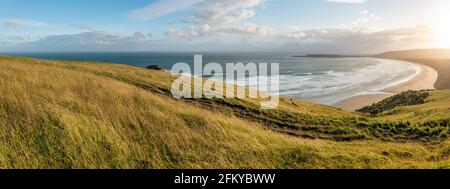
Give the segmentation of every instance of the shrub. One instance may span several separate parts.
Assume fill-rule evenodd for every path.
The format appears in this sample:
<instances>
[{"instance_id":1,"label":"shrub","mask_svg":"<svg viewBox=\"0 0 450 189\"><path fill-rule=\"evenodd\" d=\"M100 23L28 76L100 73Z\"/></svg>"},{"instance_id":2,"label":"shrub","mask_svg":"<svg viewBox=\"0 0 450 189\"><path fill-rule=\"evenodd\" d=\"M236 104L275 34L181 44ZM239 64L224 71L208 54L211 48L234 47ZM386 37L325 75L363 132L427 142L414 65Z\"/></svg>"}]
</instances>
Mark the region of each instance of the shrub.
<instances>
[{"instance_id":1,"label":"shrub","mask_svg":"<svg viewBox=\"0 0 450 189\"><path fill-rule=\"evenodd\" d=\"M356 111L360 112L374 116L378 115L383 112L394 109L396 107L401 106L405 106L422 104L426 102L426 99L429 95L429 93L424 91L407 91L399 94L386 99L378 103L373 104L372 106L368 106L358 110Z\"/></svg>"}]
</instances>

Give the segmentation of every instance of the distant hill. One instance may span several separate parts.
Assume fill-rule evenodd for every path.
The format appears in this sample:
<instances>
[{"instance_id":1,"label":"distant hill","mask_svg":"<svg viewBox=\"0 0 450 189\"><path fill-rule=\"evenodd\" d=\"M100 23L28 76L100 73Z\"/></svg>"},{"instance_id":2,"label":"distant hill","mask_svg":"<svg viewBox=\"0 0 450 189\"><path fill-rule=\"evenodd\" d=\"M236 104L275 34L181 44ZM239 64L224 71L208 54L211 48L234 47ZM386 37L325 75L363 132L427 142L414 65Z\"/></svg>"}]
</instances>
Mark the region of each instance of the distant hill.
<instances>
[{"instance_id":1,"label":"distant hill","mask_svg":"<svg viewBox=\"0 0 450 189\"><path fill-rule=\"evenodd\" d=\"M280 106L274 110L259 110L259 99L173 99L170 93L170 86L175 78L166 72L123 65L85 62L57 61L12 57L0 57L0 153L0 168L7 168L419 168L450 168L450 143L448 138L450 122L450 91L432 91L423 104L411 106L400 106L384 110L374 117L347 112L331 107L281 97Z\"/></svg>"},{"instance_id":2,"label":"distant hill","mask_svg":"<svg viewBox=\"0 0 450 189\"><path fill-rule=\"evenodd\" d=\"M379 55L377 57L387 58L402 59L439 59L450 60L450 49L415 49L417 50L412 50L394 51L386 52Z\"/></svg>"},{"instance_id":3,"label":"distant hill","mask_svg":"<svg viewBox=\"0 0 450 189\"><path fill-rule=\"evenodd\" d=\"M330 54L306 54L308 55L298 56L292 56L295 57L302 57L319 58L343 58L360 57L365 57L361 55L346 55Z\"/></svg>"}]
</instances>

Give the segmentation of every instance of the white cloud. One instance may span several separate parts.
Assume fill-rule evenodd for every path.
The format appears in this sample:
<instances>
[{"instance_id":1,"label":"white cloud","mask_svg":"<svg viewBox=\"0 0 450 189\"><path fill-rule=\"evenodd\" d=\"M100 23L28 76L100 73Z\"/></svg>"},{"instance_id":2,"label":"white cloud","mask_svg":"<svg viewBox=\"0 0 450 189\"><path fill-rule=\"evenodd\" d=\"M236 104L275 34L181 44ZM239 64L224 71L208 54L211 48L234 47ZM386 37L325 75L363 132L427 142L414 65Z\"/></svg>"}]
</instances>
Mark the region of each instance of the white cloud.
<instances>
[{"instance_id":1,"label":"white cloud","mask_svg":"<svg viewBox=\"0 0 450 189\"><path fill-rule=\"evenodd\" d=\"M379 30L379 29L376 24L382 21L384 19L383 18L367 10L362 10L357 13L353 21L349 22L350 23L341 24L341 28L355 31L355 32L359 31L372 32Z\"/></svg>"},{"instance_id":2,"label":"white cloud","mask_svg":"<svg viewBox=\"0 0 450 189\"><path fill-rule=\"evenodd\" d=\"M304 32L300 31L291 31L293 32L289 32L281 34L282 37L288 38L301 39L307 36L306 35Z\"/></svg>"},{"instance_id":3,"label":"white cloud","mask_svg":"<svg viewBox=\"0 0 450 189\"><path fill-rule=\"evenodd\" d=\"M183 37L194 37L217 36L223 36L227 34L240 35L267 35L271 33L273 29L267 26L260 26L253 23L241 23L245 20L254 17L256 14L254 8L263 4L266 0L207 0L195 5L193 8L193 14L185 18L183 22L190 24L190 27L179 29L171 27L166 34L170 36Z\"/></svg>"},{"instance_id":4,"label":"white cloud","mask_svg":"<svg viewBox=\"0 0 450 189\"><path fill-rule=\"evenodd\" d=\"M252 9L262 4L265 0L226 0L228 1L220 0L207 0L194 6L194 14L186 19L185 20L186 22L194 24L202 24L217 25L232 24L236 23L242 20L250 18L256 15L255 11Z\"/></svg>"},{"instance_id":5,"label":"white cloud","mask_svg":"<svg viewBox=\"0 0 450 189\"><path fill-rule=\"evenodd\" d=\"M342 3L357 4L361 4L366 2L366 0L324 0L328 2Z\"/></svg>"},{"instance_id":6,"label":"white cloud","mask_svg":"<svg viewBox=\"0 0 450 189\"><path fill-rule=\"evenodd\" d=\"M165 33L168 35L178 37L187 37L185 38L197 37L201 36L201 35L195 26L191 26L191 27L183 29L171 28L170 27L168 32Z\"/></svg>"},{"instance_id":7,"label":"white cloud","mask_svg":"<svg viewBox=\"0 0 450 189\"><path fill-rule=\"evenodd\" d=\"M258 35L265 36L271 34L273 30L271 27L265 26L259 26L252 23L247 24L225 25L215 25L211 26L207 24L198 27L193 25L187 28L182 29L170 28L166 34L170 36L190 38L194 37L213 36L223 36L228 34L243 35Z\"/></svg>"},{"instance_id":8,"label":"white cloud","mask_svg":"<svg viewBox=\"0 0 450 189\"><path fill-rule=\"evenodd\" d=\"M373 24L380 22L382 19L381 17L367 10L363 10L358 13L358 16L352 24L351 26L353 30L367 30L372 28L370 27L374 25Z\"/></svg>"},{"instance_id":9,"label":"white cloud","mask_svg":"<svg viewBox=\"0 0 450 189\"><path fill-rule=\"evenodd\" d=\"M159 0L143 8L131 11L128 16L131 18L135 19L146 20L150 20L158 18L162 16L170 14L181 10L186 9L194 5L203 1L205 0Z\"/></svg>"}]
</instances>

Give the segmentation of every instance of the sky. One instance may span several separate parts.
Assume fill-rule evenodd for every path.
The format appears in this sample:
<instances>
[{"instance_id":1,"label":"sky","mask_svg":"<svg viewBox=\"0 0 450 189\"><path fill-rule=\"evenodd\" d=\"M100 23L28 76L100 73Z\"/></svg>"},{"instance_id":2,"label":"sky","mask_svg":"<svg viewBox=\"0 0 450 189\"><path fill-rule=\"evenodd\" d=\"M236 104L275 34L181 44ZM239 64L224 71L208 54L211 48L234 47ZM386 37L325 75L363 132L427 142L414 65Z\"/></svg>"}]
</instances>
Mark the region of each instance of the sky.
<instances>
[{"instance_id":1,"label":"sky","mask_svg":"<svg viewBox=\"0 0 450 189\"><path fill-rule=\"evenodd\" d=\"M450 1L446 0L127 0L5 0L0 0L0 52L74 52L97 51L279 51L313 53L375 53L390 50L421 48L450 48Z\"/></svg>"}]
</instances>

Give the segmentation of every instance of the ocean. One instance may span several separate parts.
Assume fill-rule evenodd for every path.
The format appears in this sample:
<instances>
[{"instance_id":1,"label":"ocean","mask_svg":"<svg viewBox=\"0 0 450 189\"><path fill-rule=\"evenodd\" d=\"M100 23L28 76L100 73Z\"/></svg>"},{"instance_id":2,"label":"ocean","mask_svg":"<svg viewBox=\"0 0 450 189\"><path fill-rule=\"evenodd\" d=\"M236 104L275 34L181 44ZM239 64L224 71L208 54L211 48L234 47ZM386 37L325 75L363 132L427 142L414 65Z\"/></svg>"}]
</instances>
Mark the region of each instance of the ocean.
<instances>
[{"instance_id":1,"label":"ocean","mask_svg":"<svg viewBox=\"0 0 450 189\"><path fill-rule=\"evenodd\" d=\"M151 65L158 65L169 71L175 63L183 62L193 65L193 54L199 54L203 55L203 63L215 62L220 64L231 63L279 63L280 67L280 89L278 95L302 99L308 101L325 104L332 105L342 100L355 96L367 94L376 94L385 93L381 90L409 81L421 72L420 66L410 63L400 61L370 58L318 58L294 57L296 53L234 53L230 52L222 53L172 53L142 52L124 53L126 52L115 53L110 52L106 53L11 53L8 55L32 57L43 59L87 61L106 62L123 64L140 67L145 67ZM248 78L237 78L237 83L241 85L245 85L245 79L251 80L248 84L253 88L256 84L256 76L249 75Z\"/></svg>"}]
</instances>

